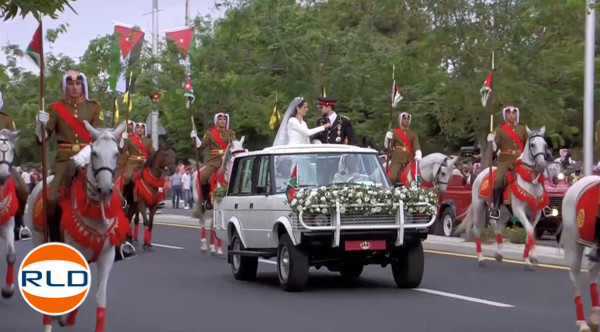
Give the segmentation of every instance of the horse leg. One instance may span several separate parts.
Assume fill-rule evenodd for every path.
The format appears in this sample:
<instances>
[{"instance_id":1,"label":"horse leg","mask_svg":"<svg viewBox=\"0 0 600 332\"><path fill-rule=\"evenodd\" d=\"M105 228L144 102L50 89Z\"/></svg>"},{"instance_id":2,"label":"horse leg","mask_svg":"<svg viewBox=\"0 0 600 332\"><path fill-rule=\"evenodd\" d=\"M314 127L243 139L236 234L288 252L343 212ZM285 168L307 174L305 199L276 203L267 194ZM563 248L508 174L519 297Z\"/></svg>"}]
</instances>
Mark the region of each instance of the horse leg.
<instances>
[{"instance_id":1,"label":"horse leg","mask_svg":"<svg viewBox=\"0 0 600 332\"><path fill-rule=\"evenodd\" d=\"M598 332L600 324L600 301L598 291L598 275L600 271L600 264L594 262L589 270L590 282L591 308L590 318L588 323L592 332Z\"/></svg>"},{"instance_id":2,"label":"horse leg","mask_svg":"<svg viewBox=\"0 0 600 332\"><path fill-rule=\"evenodd\" d=\"M115 251L113 246L109 245L105 247L97 262L98 270L98 289L96 295L97 310L96 313L96 332L105 332L105 320L106 296L108 278L114 262Z\"/></svg>"},{"instance_id":3,"label":"horse leg","mask_svg":"<svg viewBox=\"0 0 600 332\"><path fill-rule=\"evenodd\" d=\"M43 315L43 320L44 332L51 332L52 330L52 317L48 315Z\"/></svg>"},{"instance_id":4,"label":"horse leg","mask_svg":"<svg viewBox=\"0 0 600 332\"><path fill-rule=\"evenodd\" d=\"M574 300L576 312L576 325L580 327L579 332L590 332L590 330L585 319L581 297L581 289L579 283L579 277L581 269L581 264L583 256L583 246L577 244L567 246L565 249L565 257L570 266L569 276L574 287Z\"/></svg>"},{"instance_id":5,"label":"horse leg","mask_svg":"<svg viewBox=\"0 0 600 332\"><path fill-rule=\"evenodd\" d=\"M146 207L147 209L146 203L143 199L139 199L138 202L138 213L140 213L143 220L144 230L144 242L143 246L144 250L150 250L152 246L151 245L151 235L149 227L149 222L148 217L146 213Z\"/></svg>"},{"instance_id":6,"label":"horse leg","mask_svg":"<svg viewBox=\"0 0 600 332\"><path fill-rule=\"evenodd\" d=\"M509 218L508 213L501 214L498 221L492 219L490 220L493 224L496 237L497 246L497 250L494 256L497 262L502 262L503 258L503 238L501 232Z\"/></svg>"},{"instance_id":7,"label":"horse leg","mask_svg":"<svg viewBox=\"0 0 600 332\"><path fill-rule=\"evenodd\" d=\"M155 205L150 207L149 209L148 228L148 244L151 248L152 246L152 234L154 217L158 208L158 204Z\"/></svg>"},{"instance_id":8,"label":"horse leg","mask_svg":"<svg viewBox=\"0 0 600 332\"><path fill-rule=\"evenodd\" d=\"M478 265L481 267L485 266L485 260L484 256L482 252L481 241L481 232L485 225L486 216L485 215L485 205L480 201L476 202L473 202L469 211L469 217L473 219L473 231L475 239L476 245L476 252L478 261Z\"/></svg>"},{"instance_id":9,"label":"horse leg","mask_svg":"<svg viewBox=\"0 0 600 332\"><path fill-rule=\"evenodd\" d=\"M524 249L523 256L526 270L532 270L532 264L533 262L537 263L537 259L534 255L532 262L530 255L534 250L534 243L533 228L524 210L528 207L526 203L516 204L513 203L512 207L515 215L520 221L526 231L527 236L526 243ZM513 195L512 199L514 203L518 199Z\"/></svg>"},{"instance_id":10,"label":"horse leg","mask_svg":"<svg viewBox=\"0 0 600 332\"><path fill-rule=\"evenodd\" d=\"M13 232L14 226L14 218L11 218L5 225L0 228L0 236L6 240L7 246L7 253L6 257L7 265L5 284L1 291L2 298L11 298L14 293L14 266L16 259L14 244L14 236Z\"/></svg>"}]
</instances>

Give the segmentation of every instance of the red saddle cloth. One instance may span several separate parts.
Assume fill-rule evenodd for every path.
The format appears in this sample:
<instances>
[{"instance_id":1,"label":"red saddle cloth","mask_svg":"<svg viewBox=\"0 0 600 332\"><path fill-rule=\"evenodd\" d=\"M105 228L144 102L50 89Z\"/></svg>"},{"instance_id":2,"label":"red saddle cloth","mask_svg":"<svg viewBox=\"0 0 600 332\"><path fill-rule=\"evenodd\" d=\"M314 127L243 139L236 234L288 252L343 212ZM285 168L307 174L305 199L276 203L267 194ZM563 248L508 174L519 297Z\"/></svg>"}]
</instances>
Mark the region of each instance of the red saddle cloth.
<instances>
[{"instance_id":1,"label":"red saddle cloth","mask_svg":"<svg viewBox=\"0 0 600 332\"><path fill-rule=\"evenodd\" d=\"M17 213L19 206L18 199L16 193L16 187L13 179L9 178L4 186L1 191L0 196L0 200L5 200L4 205L0 209L0 226L5 224Z\"/></svg>"},{"instance_id":2,"label":"red saddle cloth","mask_svg":"<svg viewBox=\"0 0 600 332\"><path fill-rule=\"evenodd\" d=\"M148 168L143 168L140 176L140 172L138 171L134 173L134 181L135 185L134 196L134 201L138 200L138 194L142 197L148 206L153 206L164 200L165 194L164 188L165 180L162 176L158 178L154 177L150 172ZM158 192L156 195L152 193L149 187L157 188Z\"/></svg>"},{"instance_id":3,"label":"red saddle cloth","mask_svg":"<svg viewBox=\"0 0 600 332\"><path fill-rule=\"evenodd\" d=\"M577 199L576 212L576 220L579 231L580 243L590 246L593 246L595 242L595 221L600 193L600 186L598 182L593 182L584 188Z\"/></svg>"},{"instance_id":4,"label":"red saddle cloth","mask_svg":"<svg viewBox=\"0 0 600 332\"><path fill-rule=\"evenodd\" d=\"M495 178L496 172L494 169L491 174L491 182L490 179L490 174L485 175L480 187L479 192L479 197L485 200L490 200L490 186L494 187L493 186ZM510 186L506 186L503 192L503 204L510 204L511 190Z\"/></svg>"}]
</instances>

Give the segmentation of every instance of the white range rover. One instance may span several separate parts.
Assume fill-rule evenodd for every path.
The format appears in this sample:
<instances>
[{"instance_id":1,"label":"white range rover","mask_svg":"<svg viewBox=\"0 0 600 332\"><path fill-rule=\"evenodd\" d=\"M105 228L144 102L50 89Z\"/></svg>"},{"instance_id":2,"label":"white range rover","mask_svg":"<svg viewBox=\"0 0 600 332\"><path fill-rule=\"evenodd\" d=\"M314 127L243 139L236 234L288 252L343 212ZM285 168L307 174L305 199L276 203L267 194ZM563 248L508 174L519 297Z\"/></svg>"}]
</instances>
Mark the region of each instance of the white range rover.
<instances>
[{"instance_id":1,"label":"white range rover","mask_svg":"<svg viewBox=\"0 0 600 332\"><path fill-rule=\"evenodd\" d=\"M302 291L306 285L310 266L323 267L338 272L345 278L358 278L367 264L391 265L394 279L399 288L415 288L421 283L424 267L424 256L422 243L435 219L436 207L428 203L416 202L404 203L406 191L391 186L375 150L346 145L313 144L272 147L239 155L235 158L227 191L215 201L214 219L218 237L228 242L228 258L234 277L239 280L252 280L256 276L259 257L268 258L277 257L278 278L284 291ZM294 192L286 192L294 169L296 174Z\"/></svg>"}]
</instances>

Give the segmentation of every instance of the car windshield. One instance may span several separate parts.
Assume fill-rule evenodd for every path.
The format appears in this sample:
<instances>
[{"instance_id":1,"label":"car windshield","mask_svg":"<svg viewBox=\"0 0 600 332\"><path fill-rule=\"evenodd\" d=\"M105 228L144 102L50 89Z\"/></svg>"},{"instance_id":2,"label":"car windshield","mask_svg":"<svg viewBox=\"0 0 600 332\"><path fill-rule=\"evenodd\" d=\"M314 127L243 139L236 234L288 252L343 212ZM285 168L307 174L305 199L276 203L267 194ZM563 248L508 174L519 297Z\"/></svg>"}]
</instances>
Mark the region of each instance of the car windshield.
<instances>
[{"instance_id":1,"label":"car windshield","mask_svg":"<svg viewBox=\"0 0 600 332\"><path fill-rule=\"evenodd\" d=\"M320 186L341 185L362 185L382 187L386 188L390 186L382 166L379 161L376 154L366 153L307 153L305 154L291 154L275 156L275 161L276 184L278 193L285 192L292 171L295 165L297 165L297 187L302 188L308 188Z\"/></svg>"},{"instance_id":2,"label":"car windshield","mask_svg":"<svg viewBox=\"0 0 600 332\"><path fill-rule=\"evenodd\" d=\"M544 173L545 173L544 176L548 179L552 179L553 176L563 172L563 169L561 164L557 162L553 162L548 164L546 169Z\"/></svg>"}]
</instances>

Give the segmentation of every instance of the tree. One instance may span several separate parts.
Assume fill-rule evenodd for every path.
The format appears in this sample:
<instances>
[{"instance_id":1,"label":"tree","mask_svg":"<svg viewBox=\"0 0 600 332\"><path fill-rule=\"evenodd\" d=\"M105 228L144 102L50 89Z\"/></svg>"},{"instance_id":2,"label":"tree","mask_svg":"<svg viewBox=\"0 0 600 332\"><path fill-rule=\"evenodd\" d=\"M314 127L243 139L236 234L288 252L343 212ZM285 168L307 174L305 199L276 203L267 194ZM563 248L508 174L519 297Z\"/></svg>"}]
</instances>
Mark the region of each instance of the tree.
<instances>
[{"instance_id":1,"label":"tree","mask_svg":"<svg viewBox=\"0 0 600 332\"><path fill-rule=\"evenodd\" d=\"M2 17L4 21L10 20L18 15L24 17L31 13L32 14L37 17L40 15L48 16L54 19L57 19L57 14L64 11L66 6L75 12L69 3L69 0L0 0L0 17Z\"/></svg>"}]
</instances>

